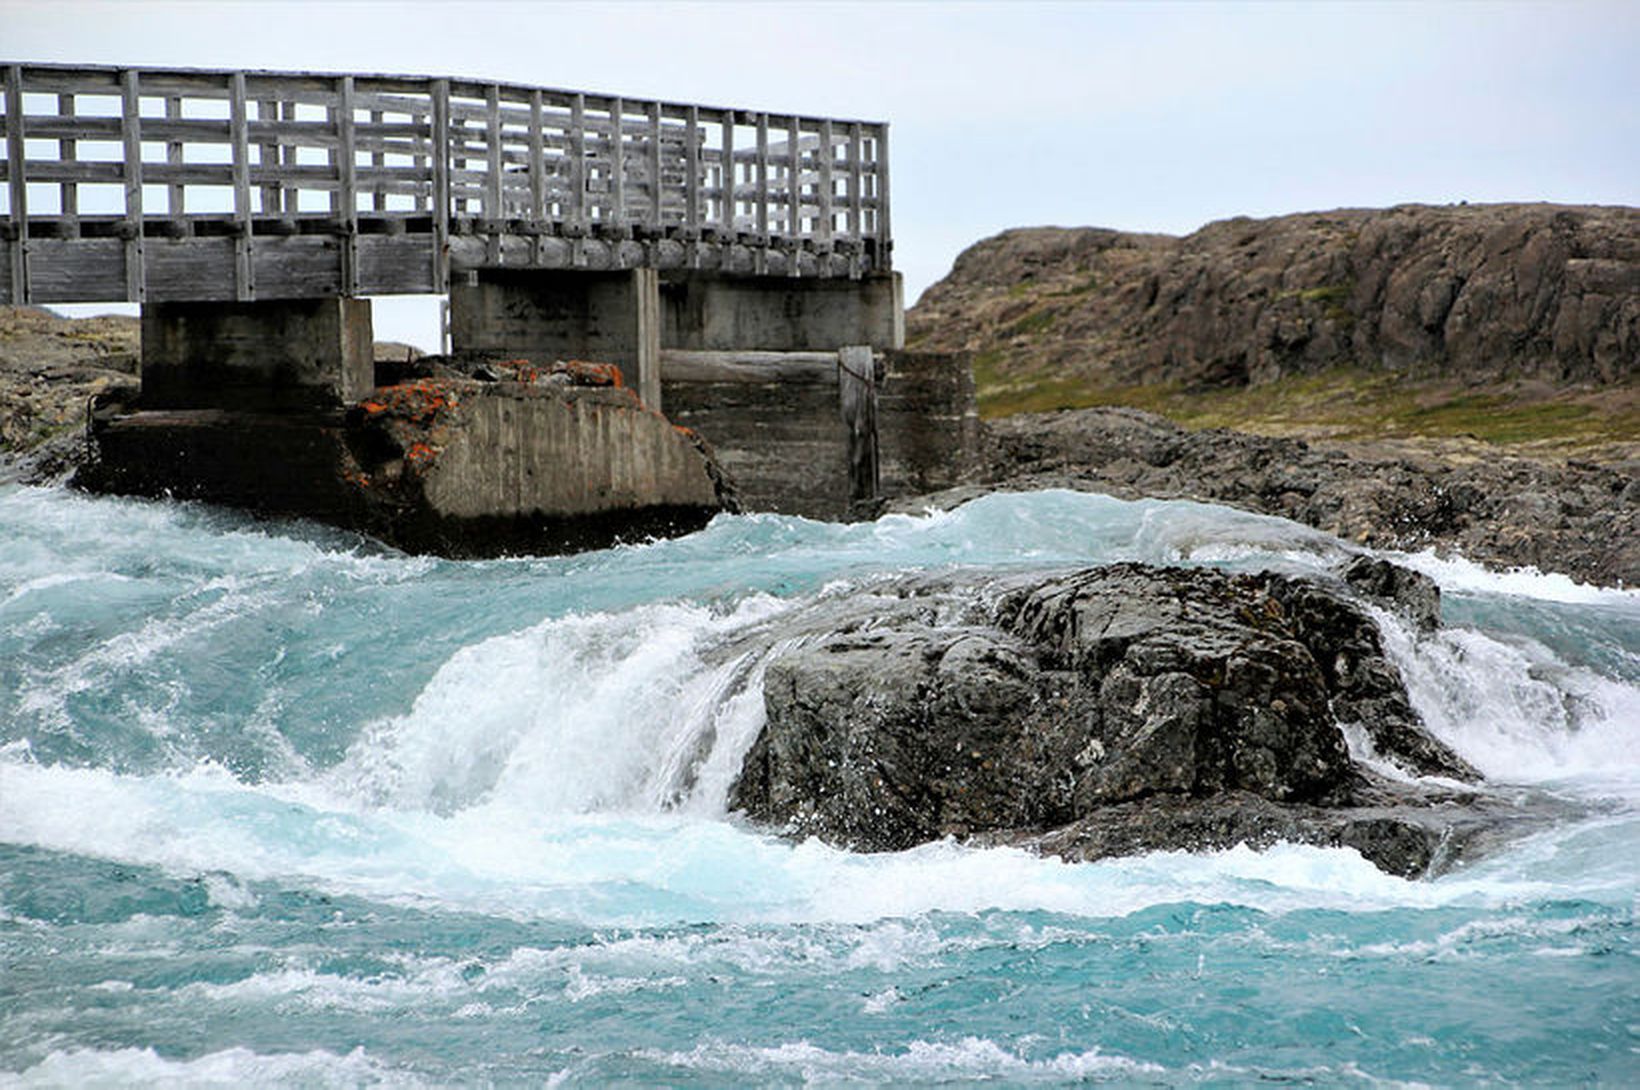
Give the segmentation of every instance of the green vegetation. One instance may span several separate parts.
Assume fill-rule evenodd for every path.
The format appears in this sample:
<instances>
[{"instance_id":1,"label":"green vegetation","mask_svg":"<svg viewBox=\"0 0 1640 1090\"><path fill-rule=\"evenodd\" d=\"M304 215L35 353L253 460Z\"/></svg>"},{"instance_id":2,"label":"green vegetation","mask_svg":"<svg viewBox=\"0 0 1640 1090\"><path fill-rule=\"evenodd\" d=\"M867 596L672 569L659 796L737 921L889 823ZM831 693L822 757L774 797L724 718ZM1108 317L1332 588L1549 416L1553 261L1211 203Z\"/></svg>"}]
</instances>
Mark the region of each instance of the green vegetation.
<instances>
[{"instance_id":1,"label":"green vegetation","mask_svg":"<svg viewBox=\"0 0 1640 1090\"><path fill-rule=\"evenodd\" d=\"M1468 437L1499 445L1531 444L1570 454L1604 444L1640 442L1640 383L1595 392L1542 390L1501 384L1472 389L1447 380L1412 380L1399 375L1348 368L1286 378L1261 386L1189 391L1179 384L1109 385L1085 377L1058 375L1003 375L1000 366L1005 353L993 351L976 355L975 368L982 417L998 417L1021 412L1117 405L1157 412L1192 430L1224 427L1262 434L1357 440L1421 437Z\"/></svg>"},{"instance_id":2,"label":"green vegetation","mask_svg":"<svg viewBox=\"0 0 1640 1090\"><path fill-rule=\"evenodd\" d=\"M1059 316L1056 312L1044 309L1034 309L1015 321L1003 331L1003 335L1009 337L1032 336L1052 328Z\"/></svg>"}]
</instances>

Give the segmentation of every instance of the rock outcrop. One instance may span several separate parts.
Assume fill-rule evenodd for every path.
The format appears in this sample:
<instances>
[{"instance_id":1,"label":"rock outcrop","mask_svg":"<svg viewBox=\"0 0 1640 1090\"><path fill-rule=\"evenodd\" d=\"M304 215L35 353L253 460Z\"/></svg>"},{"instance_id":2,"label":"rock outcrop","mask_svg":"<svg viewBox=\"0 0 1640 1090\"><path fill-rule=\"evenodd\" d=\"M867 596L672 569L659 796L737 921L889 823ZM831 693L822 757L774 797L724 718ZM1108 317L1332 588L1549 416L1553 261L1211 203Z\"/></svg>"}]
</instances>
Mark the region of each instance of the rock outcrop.
<instances>
[{"instance_id":1,"label":"rock outcrop","mask_svg":"<svg viewBox=\"0 0 1640 1090\"><path fill-rule=\"evenodd\" d=\"M1078 859L1155 848L1197 849L1286 839L1355 847L1384 870L1409 876L1452 861L1468 837L1496 826L1503 810L1461 785L1480 778L1468 764L1424 729L1370 617L1353 601L1353 585L1406 614L1413 625L1434 624L1436 591L1427 579L1364 560L1337 582L1124 564L1053 574L911 579L875 591L870 611L772 662L765 676L766 725L747 756L730 802L754 819L858 850L895 850L946 836L1028 846ZM1354 761L1344 726L1359 730L1369 750L1413 776L1441 777L1444 787L1393 782Z\"/></svg>"},{"instance_id":2,"label":"rock outcrop","mask_svg":"<svg viewBox=\"0 0 1640 1090\"><path fill-rule=\"evenodd\" d=\"M1096 229L1037 228L1009 230L961 253L948 277L928 289L907 317L908 338L920 348L973 351L1003 374L1051 372L1122 384L1171 382L1204 387L1253 384L1345 365L1473 380L1530 377L1560 382L1607 383L1633 379L1640 370L1640 210L1631 208L1510 204L1349 210L1215 222L1184 238Z\"/></svg>"},{"instance_id":3,"label":"rock outcrop","mask_svg":"<svg viewBox=\"0 0 1640 1090\"><path fill-rule=\"evenodd\" d=\"M1423 452L1413 443L1349 449L1225 430L1189 432L1158 416L1133 409L1101 408L1013 416L987 422L990 447L987 490L1069 487L1109 493L1122 498L1184 498L1223 503L1304 523L1354 542L1411 552L1431 547L1502 567L1532 566L1600 584L1640 585L1640 476L1635 465L1600 465L1576 461L1557 463L1501 455L1477 442L1460 451ZM950 505L983 489L974 488L944 498L928 497L899 504L900 509Z\"/></svg>"}]
</instances>

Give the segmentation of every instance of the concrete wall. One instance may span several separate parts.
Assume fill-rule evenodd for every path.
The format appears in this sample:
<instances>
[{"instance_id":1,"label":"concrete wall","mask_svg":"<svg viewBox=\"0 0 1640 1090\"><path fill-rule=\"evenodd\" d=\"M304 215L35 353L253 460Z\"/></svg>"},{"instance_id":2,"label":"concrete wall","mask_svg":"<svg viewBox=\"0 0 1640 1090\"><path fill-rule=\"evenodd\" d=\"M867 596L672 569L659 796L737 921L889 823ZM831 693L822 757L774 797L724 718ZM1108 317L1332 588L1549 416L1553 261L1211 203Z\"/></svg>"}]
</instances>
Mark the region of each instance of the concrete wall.
<instances>
[{"instance_id":1,"label":"concrete wall","mask_svg":"<svg viewBox=\"0 0 1640 1090\"><path fill-rule=\"evenodd\" d=\"M884 498L915 495L952 487L970 480L980 469L981 430L971 358L967 353L900 351L886 354L887 374L878 391L879 464L881 492Z\"/></svg>"},{"instance_id":2,"label":"concrete wall","mask_svg":"<svg viewBox=\"0 0 1640 1090\"><path fill-rule=\"evenodd\" d=\"M145 304L142 313L142 405L152 409L213 408L246 411L259 411L339 407L355 401L374 387L370 301L334 297L252 302L178 302Z\"/></svg>"},{"instance_id":3,"label":"concrete wall","mask_svg":"<svg viewBox=\"0 0 1640 1090\"><path fill-rule=\"evenodd\" d=\"M653 407L658 407L660 391L656 358L661 344L655 270L635 269L609 272L577 271L488 271L476 274L473 282L452 284L450 299L451 348L455 354L528 359L542 366L556 360L577 359L613 363L621 369L624 381Z\"/></svg>"},{"instance_id":4,"label":"concrete wall","mask_svg":"<svg viewBox=\"0 0 1640 1090\"><path fill-rule=\"evenodd\" d=\"M832 520L849 516L848 442L840 407L836 353L700 353L665 349L661 354L663 393L671 420L700 432L737 485L744 508ZM887 498L946 488L967 480L978 462L979 426L970 361L965 354L891 352L882 354L883 377L878 386L878 426L882 497Z\"/></svg>"},{"instance_id":5,"label":"concrete wall","mask_svg":"<svg viewBox=\"0 0 1640 1090\"><path fill-rule=\"evenodd\" d=\"M426 473L422 492L435 515L456 518L543 514L574 516L659 505L717 508L718 503L712 479L697 448L662 416L643 407L626 391L604 388L545 390L496 383L464 386L456 421Z\"/></svg>"},{"instance_id":6,"label":"concrete wall","mask_svg":"<svg viewBox=\"0 0 1640 1090\"><path fill-rule=\"evenodd\" d=\"M877 350L899 349L904 343L902 278L897 273L854 280L774 277L737 277L667 272L660 283L662 348L719 351L762 350L780 351L835 350L850 345L869 345Z\"/></svg>"}]
</instances>

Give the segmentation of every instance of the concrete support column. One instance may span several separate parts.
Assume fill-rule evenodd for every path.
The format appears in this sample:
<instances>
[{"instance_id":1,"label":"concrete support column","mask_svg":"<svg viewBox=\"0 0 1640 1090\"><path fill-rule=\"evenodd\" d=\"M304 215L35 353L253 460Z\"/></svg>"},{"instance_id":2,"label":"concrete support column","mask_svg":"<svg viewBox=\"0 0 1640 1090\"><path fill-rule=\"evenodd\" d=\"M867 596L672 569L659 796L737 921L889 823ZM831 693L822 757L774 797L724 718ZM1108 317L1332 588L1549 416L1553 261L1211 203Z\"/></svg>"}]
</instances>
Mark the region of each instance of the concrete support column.
<instances>
[{"instance_id":1,"label":"concrete support column","mask_svg":"<svg viewBox=\"0 0 1640 1090\"><path fill-rule=\"evenodd\" d=\"M659 359L661 332L658 278L655 269L597 272L578 270L482 271L470 282L452 284L450 303L451 352L501 358L525 358L541 366L560 359L579 359L618 365L627 385L634 388L650 407L660 409Z\"/></svg>"},{"instance_id":2,"label":"concrete support column","mask_svg":"<svg viewBox=\"0 0 1640 1090\"><path fill-rule=\"evenodd\" d=\"M367 299L325 297L248 302L164 302L143 304L141 381L143 408L184 409L216 408L249 411L307 410L342 407L358 400L374 388L373 339L370 303Z\"/></svg>"},{"instance_id":3,"label":"concrete support column","mask_svg":"<svg viewBox=\"0 0 1640 1090\"><path fill-rule=\"evenodd\" d=\"M867 277L860 280L777 277L738 277L680 272L667 274L661 286L662 343L665 348L704 351L834 351L852 345L865 345L879 351L900 349L904 346L903 285L898 273Z\"/></svg>"}]
</instances>

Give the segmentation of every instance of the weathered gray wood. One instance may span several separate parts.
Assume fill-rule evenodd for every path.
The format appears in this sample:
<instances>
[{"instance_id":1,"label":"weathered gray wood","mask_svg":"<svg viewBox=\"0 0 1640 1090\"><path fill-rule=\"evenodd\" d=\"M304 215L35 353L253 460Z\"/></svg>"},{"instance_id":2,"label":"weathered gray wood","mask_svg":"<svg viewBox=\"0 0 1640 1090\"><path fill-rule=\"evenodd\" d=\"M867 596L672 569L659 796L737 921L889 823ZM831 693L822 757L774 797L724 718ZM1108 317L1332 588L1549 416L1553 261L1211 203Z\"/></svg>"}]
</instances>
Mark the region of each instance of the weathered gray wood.
<instances>
[{"instance_id":1,"label":"weathered gray wood","mask_svg":"<svg viewBox=\"0 0 1640 1090\"><path fill-rule=\"evenodd\" d=\"M450 163L448 151L450 138L449 107L449 80L435 80L433 86L433 120L435 153L432 157L434 179L431 200L434 242L434 290L441 293L448 290L448 259L450 200Z\"/></svg>"},{"instance_id":2,"label":"weathered gray wood","mask_svg":"<svg viewBox=\"0 0 1640 1090\"><path fill-rule=\"evenodd\" d=\"M831 120L822 120L820 124L820 135L818 173L819 217L815 234L818 242L828 250L831 246L834 230L833 211L834 185L833 172L835 149Z\"/></svg>"},{"instance_id":3,"label":"weathered gray wood","mask_svg":"<svg viewBox=\"0 0 1640 1090\"><path fill-rule=\"evenodd\" d=\"M768 383L835 386L839 381L838 356L837 352L709 351L662 349L660 353L661 375L664 382L709 383Z\"/></svg>"},{"instance_id":4,"label":"weathered gray wood","mask_svg":"<svg viewBox=\"0 0 1640 1090\"><path fill-rule=\"evenodd\" d=\"M361 295L357 255L358 198L357 189L357 152L355 136L355 91L354 76L343 76L338 85L338 157L339 161L338 194L341 218L344 225L342 240L342 280L345 292L350 295Z\"/></svg>"},{"instance_id":5,"label":"weathered gray wood","mask_svg":"<svg viewBox=\"0 0 1640 1090\"><path fill-rule=\"evenodd\" d=\"M136 69L123 71L121 93L123 128L124 207L127 231L125 253L127 301L145 302L146 259L143 235L143 174L139 76Z\"/></svg>"},{"instance_id":6,"label":"weathered gray wood","mask_svg":"<svg viewBox=\"0 0 1640 1090\"><path fill-rule=\"evenodd\" d=\"M189 132L182 122L182 100L176 96L168 96L165 100L166 121L157 126L150 121L148 127L148 136L166 140L166 164L176 169L179 175L184 164L184 136ZM178 218L186 214L186 186L178 180L167 186L167 212L173 218ZM209 123L211 134L216 135L217 123Z\"/></svg>"},{"instance_id":7,"label":"weathered gray wood","mask_svg":"<svg viewBox=\"0 0 1640 1090\"><path fill-rule=\"evenodd\" d=\"M721 228L726 235L732 236L735 231L737 210L735 206L734 193L735 184L734 137L735 117L733 111L726 111L721 119L722 142L720 162L721 166L720 200Z\"/></svg>"},{"instance_id":8,"label":"weathered gray wood","mask_svg":"<svg viewBox=\"0 0 1640 1090\"><path fill-rule=\"evenodd\" d=\"M59 211L64 223L66 237L78 237L78 192L76 183L66 182L59 185ZM58 155L63 162L74 162L77 157L77 141L72 138L61 138L58 142ZM58 113L72 116L75 112L75 96L71 93L58 95Z\"/></svg>"},{"instance_id":9,"label":"weathered gray wood","mask_svg":"<svg viewBox=\"0 0 1640 1090\"><path fill-rule=\"evenodd\" d=\"M371 157L371 168L378 171L385 169L385 142L375 141L368 146ZM371 187L373 212L381 213L387 210L387 192L377 185ZM367 127L367 135L379 134L383 126L383 113L379 110L370 111L370 123ZM353 139L358 140L360 135L356 128ZM372 176L372 182L377 180L377 176Z\"/></svg>"},{"instance_id":10,"label":"weathered gray wood","mask_svg":"<svg viewBox=\"0 0 1640 1090\"><path fill-rule=\"evenodd\" d=\"M698 242L701 223L700 192L700 141L701 133L698 107L691 106L687 109L685 153L685 206L684 223L692 243ZM693 252L698 255L698 245ZM691 260L698 260L698 256Z\"/></svg>"},{"instance_id":11,"label":"weathered gray wood","mask_svg":"<svg viewBox=\"0 0 1640 1090\"><path fill-rule=\"evenodd\" d=\"M621 127L623 123L625 106L622 98L617 97L612 100L610 107L610 139L608 155L609 168L612 172L610 213L612 225L619 227L626 224L626 188L625 150L621 137Z\"/></svg>"},{"instance_id":12,"label":"weathered gray wood","mask_svg":"<svg viewBox=\"0 0 1640 1090\"><path fill-rule=\"evenodd\" d=\"M11 262L12 303L17 304L29 303L27 255L29 235L23 98L23 88L21 66L14 64L7 67L6 82L6 117L9 200L12 231Z\"/></svg>"},{"instance_id":13,"label":"weathered gray wood","mask_svg":"<svg viewBox=\"0 0 1640 1090\"><path fill-rule=\"evenodd\" d=\"M371 217L367 232L423 233L422 242L402 250L439 266L417 275L395 267L381 249L372 265L397 285L447 279L456 231L481 246L477 257L463 241L460 267L696 268L738 275L856 276L887 268L886 142L883 125L620 98L492 82L404 77L13 64L6 66L7 150L0 164L13 197L4 272L8 298L27 292L31 241L53 239L51 292L66 292L68 262L85 261L87 283L104 284L108 246L74 247L78 235L124 243L126 298L140 299L146 273L156 267L143 249L163 238L168 269L210 269L228 244L211 240L199 258L186 241L233 239L234 263L213 290L244 298L260 297L263 239L318 236L337 252L344 291L370 291L358 252L360 212ZM116 234L107 216L80 214L84 185L113 183L127 193ZM29 185L58 186L57 210L29 215ZM87 141L119 141L123 156L111 162L85 158ZM143 207L144 187L162 187L168 198L162 219ZM141 117L141 98L161 100L163 117ZM164 149L154 162L142 161L143 144ZM117 97L117 117L100 101L90 95ZM834 183L838 169L847 169L846 190ZM755 146L744 137L741 124L757 131ZM220 200L223 188L232 193L231 212ZM194 186L219 191L195 197Z\"/></svg>"},{"instance_id":14,"label":"weathered gray wood","mask_svg":"<svg viewBox=\"0 0 1640 1090\"><path fill-rule=\"evenodd\" d=\"M890 193L887 125L877 127L875 143L876 159L874 166L876 194L875 239L877 250L876 257L880 267L888 267L891 234L889 193Z\"/></svg>"},{"instance_id":15,"label":"weathered gray wood","mask_svg":"<svg viewBox=\"0 0 1640 1090\"><path fill-rule=\"evenodd\" d=\"M647 222L654 235L658 235L662 227L661 120L661 103L651 101L647 107L649 118L647 167L648 171L648 195Z\"/></svg>"},{"instance_id":16,"label":"weathered gray wood","mask_svg":"<svg viewBox=\"0 0 1640 1090\"><path fill-rule=\"evenodd\" d=\"M230 101L230 126L232 134L232 168L234 199L234 215L238 229L235 238L235 274L236 296L241 302L255 299L255 282L251 256L252 238L252 217L249 175L248 114L244 73L236 72L229 77Z\"/></svg>"}]
</instances>

